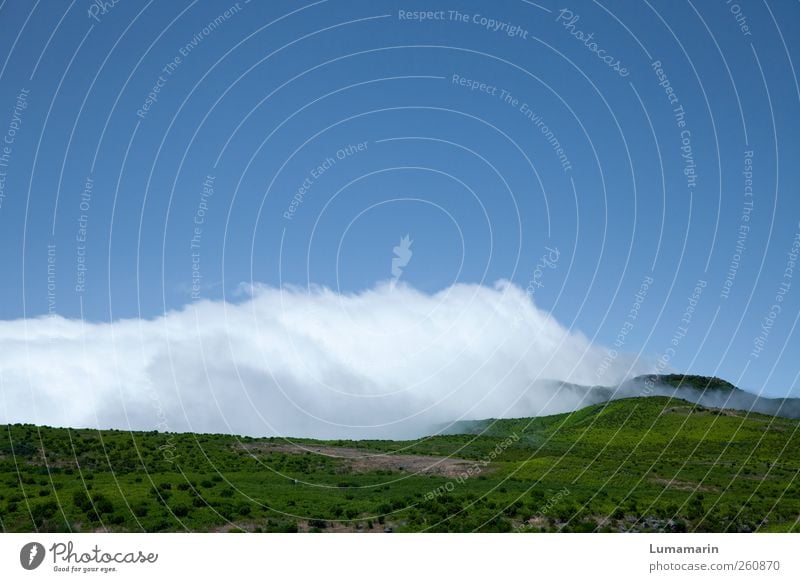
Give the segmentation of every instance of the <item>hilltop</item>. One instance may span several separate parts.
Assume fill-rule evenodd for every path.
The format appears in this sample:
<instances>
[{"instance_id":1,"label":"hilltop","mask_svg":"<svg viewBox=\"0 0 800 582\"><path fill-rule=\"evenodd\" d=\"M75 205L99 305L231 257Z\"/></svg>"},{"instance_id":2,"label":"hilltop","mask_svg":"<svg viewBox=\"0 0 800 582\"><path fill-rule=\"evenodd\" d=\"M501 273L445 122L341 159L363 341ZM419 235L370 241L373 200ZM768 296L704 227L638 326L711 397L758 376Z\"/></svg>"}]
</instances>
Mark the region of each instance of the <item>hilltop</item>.
<instances>
[{"instance_id":1,"label":"hilltop","mask_svg":"<svg viewBox=\"0 0 800 582\"><path fill-rule=\"evenodd\" d=\"M731 391L740 390L735 386L726 380L716 377L710 377L697 375L679 374L653 374L635 377L633 381L649 381L669 385L677 388L682 387L689 387L702 390L712 390Z\"/></svg>"},{"instance_id":2,"label":"hilltop","mask_svg":"<svg viewBox=\"0 0 800 582\"><path fill-rule=\"evenodd\" d=\"M566 396L569 401L579 401L583 406L602 403L615 399L644 396L664 396L682 399L708 407L731 409L749 412L754 412L789 418L800 418L800 398L770 398L742 390L722 378L694 375L672 374L653 374L635 377L616 386L587 386L564 382L550 382L549 386L556 396Z\"/></svg>"}]
</instances>

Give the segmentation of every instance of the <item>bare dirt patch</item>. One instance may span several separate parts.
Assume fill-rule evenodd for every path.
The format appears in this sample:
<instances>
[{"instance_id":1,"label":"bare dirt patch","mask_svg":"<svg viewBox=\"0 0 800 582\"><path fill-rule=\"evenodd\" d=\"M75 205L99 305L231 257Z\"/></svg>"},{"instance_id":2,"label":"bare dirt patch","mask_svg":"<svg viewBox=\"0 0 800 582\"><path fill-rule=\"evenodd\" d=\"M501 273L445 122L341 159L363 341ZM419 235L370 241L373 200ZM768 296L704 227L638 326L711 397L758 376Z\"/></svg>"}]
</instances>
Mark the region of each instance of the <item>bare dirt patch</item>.
<instances>
[{"instance_id":1,"label":"bare dirt patch","mask_svg":"<svg viewBox=\"0 0 800 582\"><path fill-rule=\"evenodd\" d=\"M651 478L647 481L672 489L684 491L699 491L704 492L717 491L717 488L703 485L699 485L696 483L672 479L672 480L664 478Z\"/></svg>"},{"instance_id":2,"label":"bare dirt patch","mask_svg":"<svg viewBox=\"0 0 800 582\"><path fill-rule=\"evenodd\" d=\"M319 531L327 533L385 533L394 531L395 527L387 524L382 525L378 523L374 523L372 528L363 522L341 522L331 521L325 522L325 528L314 528L309 521L305 520L298 521L298 533L304 533L312 531Z\"/></svg>"},{"instance_id":3,"label":"bare dirt patch","mask_svg":"<svg viewBox=\"0 0 800 582\"><path fill-rule=\"evenodd\" d=\"M396 454L369 452L352 448L323 446L304 446L285 443L241 443L241 447L251 454L277 452L288 454L303 454L307 453L325 456L343 461L352 472L367 472L379 470L387 470L426 475L434 475L448 477L457 477L474 465L476 462L458 458L421 455Z\"/></svg>"}]
</instances>

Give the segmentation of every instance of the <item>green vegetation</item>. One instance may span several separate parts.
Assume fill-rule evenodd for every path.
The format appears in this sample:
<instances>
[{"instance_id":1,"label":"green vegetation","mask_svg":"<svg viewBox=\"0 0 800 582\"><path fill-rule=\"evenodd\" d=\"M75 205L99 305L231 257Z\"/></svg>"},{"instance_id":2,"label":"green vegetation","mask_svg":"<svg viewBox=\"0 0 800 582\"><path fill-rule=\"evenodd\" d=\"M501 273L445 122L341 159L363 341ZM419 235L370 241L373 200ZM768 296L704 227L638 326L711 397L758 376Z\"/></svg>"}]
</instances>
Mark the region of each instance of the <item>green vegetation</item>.
<instances>
[{"instance_id":1,"label":"green vegetation","mask_svg":"<svg viewBox=\"0 0 800 582\"><path fill-rule=\"evenodd\" d=\"M738 389L734 385L723 379L716 377L710 377L693 375L675 374L659 374L661 375L642 376L636 379L641 380L650 379L654 381L669 385L677 388L682 387L689 387L704 390L733 391Z\"/></svg>"},{"instance_id":2,"label":"green vegetation","mask_svg":"<svg viewBox=\"0 0 800 582\"><path fill-rule=\"evenodd\" d=\"M0 528L7 532L52 531L262 531L266 532L323 531L800 531L800 440L797 420L706 408L677 399L653 397L618 400L562 415L537 418L459 423L462 434L432 437L411 441L296 441L216 435L59 429L22 425L0 426Z\"/></svg>"}]
</instances>

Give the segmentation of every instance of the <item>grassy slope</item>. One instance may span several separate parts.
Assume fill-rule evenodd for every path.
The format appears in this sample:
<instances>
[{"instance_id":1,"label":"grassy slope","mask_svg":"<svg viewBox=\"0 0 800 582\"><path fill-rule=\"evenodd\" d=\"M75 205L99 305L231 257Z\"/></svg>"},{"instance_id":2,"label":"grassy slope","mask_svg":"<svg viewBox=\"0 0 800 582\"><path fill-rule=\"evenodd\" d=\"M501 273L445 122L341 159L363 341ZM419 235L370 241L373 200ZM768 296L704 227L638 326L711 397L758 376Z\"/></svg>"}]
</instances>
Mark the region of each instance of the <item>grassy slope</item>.
<instances>
[{"instance_id":1,"label":"grassy slope","mask_svg":"<svg viewBox=\"0 0 800 582\"><path fill-rule=\"evenodd\" d=\"M648 376L641 376L636 379L643 380L650 378L655 380L675 387L686 386L703 390L711 390L730 391L738 389L726 380L716 377L710 377L694 375L674 374L657 374Z\"/></svg>"},{"instance_id":2,"label":"grassy slope","mask_svg":"<svg viewBox=\"0 0 800 582\"><path fill-rule=\"evenodd\" d=\"M389 526L396 531L506 531L521 527L526 531L556 530L577 531L800 531L797 521L800 511L800 437L798 420L705 409L680 400L652 397L620 400L567 414L540 418L474 422L461 425L468 434L432 437L415 441L301 442L322 445L470 459L481 471L465 480L384 469L354 472L348 461L309 453L246 451L241 445L281 444L281 439L244 439L223 435L178 435L42 428L26 425L0 426L0 525L4 531L88 531L102 529L117 531L214 531L219 529L269 531L349 530L380 531ZM165 460L164 450L176 460Z\"/></svg>"}]
</instances>

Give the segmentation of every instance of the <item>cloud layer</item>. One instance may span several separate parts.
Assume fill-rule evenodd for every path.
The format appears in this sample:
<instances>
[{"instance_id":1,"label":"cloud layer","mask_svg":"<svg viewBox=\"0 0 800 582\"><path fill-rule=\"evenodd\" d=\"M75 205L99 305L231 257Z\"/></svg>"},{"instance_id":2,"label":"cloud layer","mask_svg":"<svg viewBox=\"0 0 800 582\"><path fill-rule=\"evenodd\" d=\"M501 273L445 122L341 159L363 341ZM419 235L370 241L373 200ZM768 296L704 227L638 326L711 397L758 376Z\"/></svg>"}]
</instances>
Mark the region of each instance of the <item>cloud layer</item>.
<instances>
[{"instance_id":1,"label":"cloud layer","mask_svg":"<svg viewBox=\"0 0 800 582\"><path fill-rule=\"evenodd\" d=\"M255 287L244 302L200 301L156 319L93 323L56 317L0 322L0 422L26 422L49 425L333 438L407 438L430 433L460 419L524 416L560 412L580 406L580 400L548 379L596 385L601 368L603 384L615 384L650 369L621 356L608 368L602 363L607 350L593 345L581 334L566 329L545 312L537 308L522 289L505 281L492 286L457 284L431 295L406 286L381 285L363 293L347 295L324 289Z\"/></svg>"}]
</instances>

